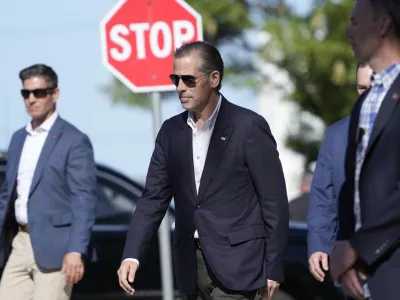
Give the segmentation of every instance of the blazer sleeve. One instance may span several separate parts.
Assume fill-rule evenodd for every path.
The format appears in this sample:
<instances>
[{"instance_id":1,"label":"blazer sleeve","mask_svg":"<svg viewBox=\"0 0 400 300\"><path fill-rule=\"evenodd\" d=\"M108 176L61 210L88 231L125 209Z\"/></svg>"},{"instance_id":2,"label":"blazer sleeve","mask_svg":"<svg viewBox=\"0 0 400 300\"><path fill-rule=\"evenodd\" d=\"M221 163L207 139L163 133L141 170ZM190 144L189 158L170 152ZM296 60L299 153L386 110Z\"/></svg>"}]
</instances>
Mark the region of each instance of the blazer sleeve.
<instances>
[{"instance_id":1,"label":"blazer sleeve","mask_svg":"<svg viewBox=\"0 0 400 300\"><path fill-rule=\"evenodd\" d=\"M251 123L247 125L246 131L245 146L246 160L253 185L259 201L267 235L266 239L266 248L265 259L267 267L267 276L269 280L273 280L278 282L282 282L284 278L284 268L289 226L289 214L288 201L284 176L275 141L268 124L263 117L258 115Z\"/></svg>"},{"instance_id":2,"label":"blazer sleeve","mask_svg":"<svg viewBox=\"0 0 400 300\"><path fill-rule=\"evenodd\" d=\"M66 170L67 178L67 182L70 193L72 217L72 223L71 233L68 245L68 252L77 252L85 255L87 252L93 226L95 222L95 206L97 198L96 191L96 169L93 151L91 143L88 137L81 133L80 136L71 147L68 157Z\"/></svg>"},{"instance_id":3,"label":"blazer sleeve","mask_svg":"<svg viewBox=\"0 0 400 300\"><path fill-rule=\"evenodd\" d=\"M145 188L141 197L138 202L130 223L126 239L122 260L129 258L133 258L142 261L145 257L151 241L154 235L157 231L164 217L172 199L172 191L167 169L164 147L165 121L157 136L155 143L155 148L153 152L147 174Z\"/></svg>"},{"instance_id":4,"label":"blazer sleeve","mask_svg":"<svg viewBox=\"0 0 400 300\"><path fill-rule=\"evenodd\" d=\"M397 205L396 207L390 206L386 212L384 212L372 223L363 224L361 228L352 235L349 240L351 244L363 262L370 266L377 262L388 253L400 245L400 207ZM400 203L400 192L397 188L387 199L387 203ZM400 186L400 182L398 182L396 186Z\"/></svg>"},{"instance_id":5,"label":"blazer sleeve","mask_svg":"<svg viewBox=\"0 0 400 300\"><path fill-rule=\"evenodd\" d=\"M323 252L329 254L332 252L337 233L337 201L333 185L333 178L332 174L334 166L333 163L341 163L332 161L332 145L331 140L333 133L333 127L328 127L318 157L311 187L310 202L307 221L308 233L308 257L316 252Z\"/></svg>"},{"instance_id":6,"label":"blazer sleeve","mask_svg":"<svg viewBox=\"0 0 400 300\"><path fill-rule=\"evenodd\" d=\"M3 223L1 219L1 218L5 217L5 210L7 205L9 193L8 188L7 176L8 168L8 163L7 163L5 176L4 181L0 187L0 224L2 224Z\"/></svg>"},{"instance_id":7,"label":"blazer sleeve","mask_svg":"<svg viewBox=\"0 0 400 300\"><path fill-rule=\"evenodd\" d=\"M6 171L4 181L0 187L0 224L4 224L2 218L5 218L7 203L9 199L9 195L8 178L10 174L9 173L9 168L10 164L8 159L7 162L6 167ZM8 155L10 158L11 149L13 149L13 143L15 135L16 134L14 134L10 142L8 149Z\"/></svg>"}]
</instances>

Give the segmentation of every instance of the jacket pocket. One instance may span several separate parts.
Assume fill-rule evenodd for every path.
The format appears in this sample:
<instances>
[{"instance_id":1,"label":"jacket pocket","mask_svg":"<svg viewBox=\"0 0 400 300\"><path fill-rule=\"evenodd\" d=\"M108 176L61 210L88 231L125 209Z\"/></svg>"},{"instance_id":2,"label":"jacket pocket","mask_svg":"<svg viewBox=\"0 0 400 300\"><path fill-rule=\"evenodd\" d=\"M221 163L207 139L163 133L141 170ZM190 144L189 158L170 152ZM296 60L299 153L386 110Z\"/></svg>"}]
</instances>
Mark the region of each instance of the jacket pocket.
<instances>
[{"instance_id":1,"label":"jacket pocket","mask_svg":"<svg viewBox=\"0 0 400 300\"><path fill-rule=\"evenodd\" d=\"M243 228L233 229L229 232L228 233L228 238L231 245L234 245L246 242L255 239L259 238L263 238L267 236L267 233L264 227L264 225L254 225L252 226L245 227Z\"/></svg>"},{"instance_id":2,"label":"jacket pocket","mask_svg":"<svg viewBox=\"0 0 400 300\"><path fill-rule=\"evenodd\" d=\"M52 222L54 227L58 227L67 226L71 225L72 219L72 217L70 213L62 214L56 214L51 216Z\"/></svg>"}]
</instances>

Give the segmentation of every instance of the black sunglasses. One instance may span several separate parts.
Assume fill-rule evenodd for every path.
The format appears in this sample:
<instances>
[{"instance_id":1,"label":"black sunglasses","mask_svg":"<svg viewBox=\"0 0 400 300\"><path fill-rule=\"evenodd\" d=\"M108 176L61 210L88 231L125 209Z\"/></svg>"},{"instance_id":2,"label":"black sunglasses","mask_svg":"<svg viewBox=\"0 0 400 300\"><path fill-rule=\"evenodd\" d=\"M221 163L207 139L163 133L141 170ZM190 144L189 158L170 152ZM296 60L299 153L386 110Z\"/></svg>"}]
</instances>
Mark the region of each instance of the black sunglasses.
<instances>
[{"instance_id":1,"label":"black sunglasses","mask_svg":"<svg viewBox=\"0 0 400 300\"><path fill-rule=\"evenodd\" d=\"M21 94L24 99L28 99L31 93L33 94L35 98L44 98L56 89L54 88L44 88L42 89L36 89L32 90L24 89L21 90Z\"/></svg>"},{"instance_id":2,"label":"black sunglasses","mask_svg":"<svg viewBox=\"0 0 400 300\"><path fill-rule=\"evenodd\" d=\"M188 87L195 87L199 80L203 77L211 73L210 71L209 73L205 73L197 77L196 77L193 75L182 75L170 74L169 77L172 82L176 87L177 85L178 87L179 83L180 78L184 84Z\"/></svg>"}]
</instances>

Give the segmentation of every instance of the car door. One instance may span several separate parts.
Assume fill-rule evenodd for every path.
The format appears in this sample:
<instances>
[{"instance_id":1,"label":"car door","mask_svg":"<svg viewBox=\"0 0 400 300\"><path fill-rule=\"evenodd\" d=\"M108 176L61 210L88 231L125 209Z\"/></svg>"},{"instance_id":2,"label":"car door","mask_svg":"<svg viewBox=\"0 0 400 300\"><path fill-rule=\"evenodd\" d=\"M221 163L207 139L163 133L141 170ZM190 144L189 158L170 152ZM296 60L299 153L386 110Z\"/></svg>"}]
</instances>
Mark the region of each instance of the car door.
<instances>
[{"instance_id":1,"label":"car door","mask_svg":"<svg viewBox=\"0 0 400 300\"><path fill-rule=\"evenodd\" d=\"M76 287L74 291L75 299L78 299L78 296L98 294L118 295L123 293L119 285L117 275L117 270L120 264L126 236L131 217L136 207L137 202L142 192L142 187L138 184L111 169L99 167L97 177L98 182L97 189L96 223L93 229L91 251L97 259L87 264L87 271L83 280ZM151 244L146 260L140 263L140 265L135 282L135 287L137 290L137 294L152 294L156 295L161 293L161 284L159 252L157 234L156 234ZM174 221L174 217L172 211L168 213L170 226Z\"/></svg>"}]
</instances>

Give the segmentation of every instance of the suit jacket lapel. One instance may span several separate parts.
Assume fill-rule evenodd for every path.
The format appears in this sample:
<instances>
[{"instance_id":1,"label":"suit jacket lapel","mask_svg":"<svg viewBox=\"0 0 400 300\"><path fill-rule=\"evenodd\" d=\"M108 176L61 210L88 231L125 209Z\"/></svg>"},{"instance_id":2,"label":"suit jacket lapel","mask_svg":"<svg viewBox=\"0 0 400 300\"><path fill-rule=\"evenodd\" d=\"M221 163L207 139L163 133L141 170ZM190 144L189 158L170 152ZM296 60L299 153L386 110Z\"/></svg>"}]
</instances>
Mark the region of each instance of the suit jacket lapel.
<instances>
[{"instance_id":1,"label":"suit jacket lapel","mask_svg":"<svg viewBox=\"0 0 400 300\"><path fill-rule=\"evenodd\" d=\"M399 98L400 92L400 76L398 76L388 91L382 103L378 113L376 117L371 135L366 152L365 157L366 157L369 151L374 143L382 132L387 123L395 109L395 108L400 100Z\"/></svg>"},{"instance_id":2,"label":"suit jacket lapel","mask_svg":"<svg viewBox=\"0 0 400 300\"><path fill-rule=\"evenodd\" d=\"M60 118L57 118L54 124L49 132L42 150L35 170L30 189L30 195L32 194L40 180L42 174L47 161L51 156L51 154L57 142L60 138L62 134L62 130L64 123Z\"/></svg>"},{"instance_id":3,"label":"suit jacket lapel","mask_svg":"<svg viewBox=\"0 0 400 300\"><path fill-rule=\"evenodd\" d=\"M211 179L215 171L218 166L223 154L227 144L228 144L233 128L233 127L230 123L230 117L229 106L230 104L223 96L220 108L211 138L203 171L202 176L200 181L200 185L198 194L197 199L197 204L201 201L209 185Z\"/></svg>"},{"instance_id":4,"label":"suit jacket lapel","mask_svg":"<svg viewBox=\"0 0 400 300\"><path fill-rule=\"evenodd\" d=\"M181 129L182 130L179 148L184 150L180 152L180 157L183 161L183 165L182 172L180 176L185 179L185 178L189 180L189 188L192 201L196 202L195 201L196 197L196 188L194 175L193 154L193 146L192 135L193 133L191 127L187 123L187 112L185 112L180 115L182 116Z\"/></svg>"}]
</instances>

